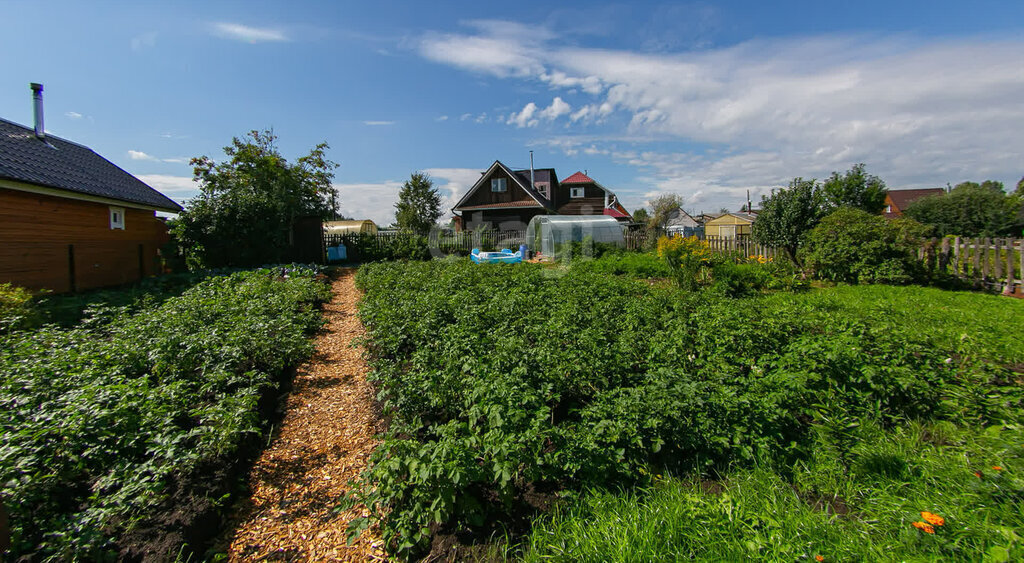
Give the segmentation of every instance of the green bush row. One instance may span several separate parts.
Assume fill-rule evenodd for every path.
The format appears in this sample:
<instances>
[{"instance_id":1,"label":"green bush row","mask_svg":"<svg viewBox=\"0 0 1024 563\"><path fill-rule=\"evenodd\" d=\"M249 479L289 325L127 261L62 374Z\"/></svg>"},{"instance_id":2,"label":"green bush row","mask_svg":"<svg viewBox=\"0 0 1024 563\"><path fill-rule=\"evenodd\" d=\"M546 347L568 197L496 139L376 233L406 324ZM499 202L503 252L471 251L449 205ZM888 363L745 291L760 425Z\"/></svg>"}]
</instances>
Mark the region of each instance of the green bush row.
<instances>
[{"instance_id":1,"label":"green bush row","mask_svg":"<svg viewBox=\"0 0 1024 563\"><path fill-rule=\"evenodd\" d=\"M377 452L362 499L384 523L384 535L392 551L409 554L422 547L437 525L476 526L522 509L526 490L580 491L586 488L636 484L654 472L703 473L768 456L790 459L810 455L812 426L837 416L870 418L885 426L916 418L953 420L965 424L985 424L1018 415L1020 388L992 389L991 382L1011 380L1011 360L977 357L969 341L945 342L881 308L843 309L840 301L784 293L738 301L712 293L662 289L626 276L609 276L592 268L548 269L534 265L475 265L458 261L435 261L426 263L374 264L361 268L356 282L367 292L360 308L376 384L392 425Z\"/></svg>"},{"instance_id":2,"label":"green bush row","mask_svg":"<svg viewBox=\"0 0 1024 563\"><path fill-rule=\"evenodd\" d=\"M0 495L11 516L13 539L12 554L59 560L108 558L118 550L117 539L147 517L165 499L170 483L184 478L201 464L233 462L244 439L259 431L261 421L256 403L274 385L284 370L312 352L308 334L321 325L321 317L314 305L329 298L329 290L313 270L274 268L213 277L156 306L131 313L122 307L96 309L74 329L60 329L52 326L33 331L19 331L0 337L0 419Z\"/></svg>"}]
</instances>

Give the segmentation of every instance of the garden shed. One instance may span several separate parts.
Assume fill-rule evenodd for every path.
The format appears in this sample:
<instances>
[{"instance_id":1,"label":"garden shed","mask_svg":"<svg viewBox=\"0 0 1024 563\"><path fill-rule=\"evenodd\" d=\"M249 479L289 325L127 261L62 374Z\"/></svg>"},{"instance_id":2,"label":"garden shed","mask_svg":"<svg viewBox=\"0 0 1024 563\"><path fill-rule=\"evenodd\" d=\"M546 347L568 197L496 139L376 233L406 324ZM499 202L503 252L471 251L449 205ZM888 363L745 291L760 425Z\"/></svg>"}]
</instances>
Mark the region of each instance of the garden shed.
<instances>
[{"instance_id":1,"label":"garden shed","mask_svg":"<svg viewBox=\"0 0 1024 563\"><path fill-rule=\"evenodd\" d=\"M583 242L588 238L595 243L610 244L624 247L623 227L614 217L603 215L599 216L573 215L540 215L533 218L527 226L526 242L530 250L546 256L554 256L562 251L565 244L575 242Z\"/></svg>"}]
</instances>

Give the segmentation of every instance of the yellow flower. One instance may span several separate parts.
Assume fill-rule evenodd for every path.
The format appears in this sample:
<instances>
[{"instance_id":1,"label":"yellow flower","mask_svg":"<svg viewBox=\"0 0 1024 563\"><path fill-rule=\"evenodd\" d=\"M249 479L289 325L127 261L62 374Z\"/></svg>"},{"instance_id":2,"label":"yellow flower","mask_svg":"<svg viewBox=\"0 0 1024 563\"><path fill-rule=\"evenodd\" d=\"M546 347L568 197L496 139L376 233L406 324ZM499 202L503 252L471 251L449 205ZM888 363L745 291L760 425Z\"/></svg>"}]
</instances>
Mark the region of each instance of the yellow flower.
<instances>
[{"instance_id":1,"label":"yellow flower","mask_svg":"<svg viewBox=\"0 0 1024 563\"><path fill-rule=\"evenodd\" d=\"M922 511L921 514L922 518L930 524L936 526L943 526L945 522L944 518L940 516L926 511Z\"/></svg>"}]
</instances>

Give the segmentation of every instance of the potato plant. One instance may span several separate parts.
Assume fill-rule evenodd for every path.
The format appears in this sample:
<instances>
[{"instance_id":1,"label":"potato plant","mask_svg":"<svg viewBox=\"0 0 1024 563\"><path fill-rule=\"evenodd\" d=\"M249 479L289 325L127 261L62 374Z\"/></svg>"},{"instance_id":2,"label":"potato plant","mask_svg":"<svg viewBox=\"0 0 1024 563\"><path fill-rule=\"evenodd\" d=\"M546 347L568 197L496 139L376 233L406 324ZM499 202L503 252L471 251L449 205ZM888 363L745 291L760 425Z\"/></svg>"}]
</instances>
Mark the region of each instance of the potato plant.
<instances>
[{"instance_id":1,"label":"potato plant","mask_svg":"<svg viewBox=\"0 0 1024 563\"><path fill-rule=\"evenodd\" d=\"M713 292L686 292L626 276L609 275L596 268L547 269L538 265L476 265L456 260L421 263L376 263L362 268L356 281L366 292L360 308L373 375L391 425L374 458L361 498L380 521L393 554L415 555L438 528L463 529L500 521L526 509L527 491L555 491L564 496L588 489L648 484L651 475L665 473L707 475L762 459L794 460L811 455L815 428L835 428L841 446L845 421L871 419L885 429L912 420L951 420L965 425L993 424L1019 415L1021 388L992 386L992 382L1012 380L1012 370L1024 357L979 357L967 341L949 341L874 306L844 307L842 299L788 294L732 299Z\"/></svg>"},{"instance_id":2,"label":"potato plant","mask_svg":"<svg viewBox=\"0 0 1024 563\"><path fill-rule=\"evenodd\" d=\"M322 323L315 304L328 298L330 289L310 270L277 268L213 277L155 307L130 313L124 308L95 309L79 326L69 329L50 327L0 336L0 470L0 495L11 516L13 539L12 555L48 559L108 559L117 555L119 537L148 516L163 501L170 481L182 478L201 465L220 461L230 464L244 438L260 431L261 419L256 405L262 394L275 385L284 369L312 353L308 334Z\"/></svg>"}]
</instances>

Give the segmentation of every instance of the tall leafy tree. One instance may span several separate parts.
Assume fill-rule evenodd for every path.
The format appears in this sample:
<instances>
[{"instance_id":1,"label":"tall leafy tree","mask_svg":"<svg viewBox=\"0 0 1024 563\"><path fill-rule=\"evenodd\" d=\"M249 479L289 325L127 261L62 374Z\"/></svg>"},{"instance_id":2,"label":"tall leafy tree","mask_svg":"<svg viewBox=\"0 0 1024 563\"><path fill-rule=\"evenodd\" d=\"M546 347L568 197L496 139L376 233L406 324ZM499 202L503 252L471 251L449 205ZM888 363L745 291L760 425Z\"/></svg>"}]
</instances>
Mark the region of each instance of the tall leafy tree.
<instances>
[{"instance_id":1,"label":"tall leafy tree","mask_svg":"<svg viewBox=\"0 0 1024 563\"><path fill-rule=\"evenodd\" d=\"M798 263L798 250L806 233L816 226L823 216L823 197L822 190L814 179L806 180L797 176L787 187L773 192L771 196L762 196L761 211L753 225L751 236L756 243L783 249L789 259L794 263Z\"/></svg>"},{"instance_id":2,"label":"tall leafy tree","mask_svg":"<svg viewBox=\"0 0 1024 563\"><path fill-rule=\"evenodd\" d=\"M668 194L663 194L650 201L651 212L648 221L649 226L653 228L664 228L669 220L672 213L683 206L684 199L677 194L670 193Z\"/></svg>"},{"instance_id":3,"label":"tall leafy tree","mask_svg":"<svg viewBox=\"0 0 1024 563\"><path fill-rule=\"evenodd\" d=\"M879 177L865 173L865 165L861 163L855 165L843 175L835 171L821 186L825 204L830 208L851 207L859 209L872 214L880 213L884 207L887 190L884 182Z\"/></svg>"},{"instance_id":4,"label":"tall leafy tree","mask_svg":"<svg viewBox=\"0 0 1024 563\"><path fill-rule=\"evenodd\" d=\"M215 161L205 155L191 159L195 181L199 184L200 194L186 203L185 209L174 222L173 230L192 267L249 266L280 262L291 244L296 219L312 216L327 220L337 214L337 196L331 185L336 164L326 158L327 143L319 143L306 155L290 164L279 152L273 131L253 131L243 138L233 138L232 144L224 148L226 159Z\"/></svg>"},{"instance_id":5,"label":"tall leafy tree","mask_svg":"<svg viewBox=\"0 0 1024 563\"><path fill-rule=\"evenodd\" d=\"M650 217L646 208L641 207L635 210L632 215L634 222L639 223L645 224L649 222Z\"/></svg>"},{"instance_id":6,"label":"tall leafy tree","mask_svg":"<svg viewBox=\"0 0 1024 563\"><path fill-rule=\"evenodd\" d=\"M395 204L396 212L396 223L400 230L426 235L442 215L441 206L441 197L428 175L421 172L415 172L404 184L399 193L399 201Z\"/></svg>"},{"instance_id":7,"label":"tall leafy tree","mask_svg":"<svg viewBox=\"0 0 1024 563\"><path fill-rule=\"evenodd\" d=\"M1016 235L1021 232L1024 202L1021 198L1004 194L1002 183L995 181L986 181L981 183L971 182L963 182L954 187L949 193L927 197L911 203L903 213L921 223L932 226L936 235L989 236Z\"/></svg>"}]
</instances>

